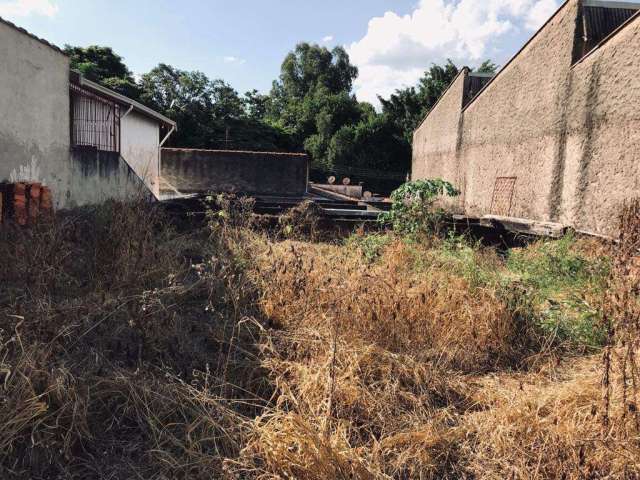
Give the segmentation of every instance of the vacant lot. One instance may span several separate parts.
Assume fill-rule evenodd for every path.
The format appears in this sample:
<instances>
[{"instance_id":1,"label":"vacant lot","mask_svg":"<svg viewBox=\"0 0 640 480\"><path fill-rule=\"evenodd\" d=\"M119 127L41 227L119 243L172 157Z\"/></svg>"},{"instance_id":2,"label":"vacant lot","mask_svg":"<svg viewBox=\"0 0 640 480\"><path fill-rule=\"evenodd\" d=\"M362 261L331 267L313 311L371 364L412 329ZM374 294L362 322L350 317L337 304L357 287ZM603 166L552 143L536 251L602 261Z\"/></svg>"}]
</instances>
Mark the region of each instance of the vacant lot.
<instances>
[{"instance_id":1,"label":"vacant lot","mask_svg":"<svg viewBox=\"0 0 640 480\"><path fill-rule=\"evenodd\" d=\"M280 233L257 228L245 205L224 203L222 213L211 213L206 226L177 229L162 213L147 206L110 204L98 209L72 212L31 230L4 227L0 239L0 478L142 478L369 479L638 478L640 472L637 359L639 322L637 261L639 208L626 210L623 243L614 247L591 240L572 237L505 250L485 247L471 238L450 234L435 236L399 236L392 233L356 233L346 239L317 242L311 216L302 211L285 219Z\"/></svg>"}]
</instances>

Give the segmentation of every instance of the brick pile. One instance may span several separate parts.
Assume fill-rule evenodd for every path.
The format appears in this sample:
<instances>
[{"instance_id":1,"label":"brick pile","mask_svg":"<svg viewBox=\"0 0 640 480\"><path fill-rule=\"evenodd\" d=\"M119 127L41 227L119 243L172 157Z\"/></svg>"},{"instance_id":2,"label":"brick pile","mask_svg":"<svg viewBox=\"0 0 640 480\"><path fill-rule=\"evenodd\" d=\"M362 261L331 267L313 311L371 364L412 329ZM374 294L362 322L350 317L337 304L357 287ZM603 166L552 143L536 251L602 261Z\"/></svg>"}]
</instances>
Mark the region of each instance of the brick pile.
<instances>
[{"instance_id":1,"label":"brick pile","mask_svg":"<svg viewBox=\"0 0 640 480\"><path fill-rule=\"evenodd\" d=\"M47 187L43 186L39 183L29 183L19 182L10 184L6 183L0 185L0 224L4 222L13 221L19 225L35 225L39 220L50 218L53 211L52 197L51 190Z\"/></svg>"}]
</instances>

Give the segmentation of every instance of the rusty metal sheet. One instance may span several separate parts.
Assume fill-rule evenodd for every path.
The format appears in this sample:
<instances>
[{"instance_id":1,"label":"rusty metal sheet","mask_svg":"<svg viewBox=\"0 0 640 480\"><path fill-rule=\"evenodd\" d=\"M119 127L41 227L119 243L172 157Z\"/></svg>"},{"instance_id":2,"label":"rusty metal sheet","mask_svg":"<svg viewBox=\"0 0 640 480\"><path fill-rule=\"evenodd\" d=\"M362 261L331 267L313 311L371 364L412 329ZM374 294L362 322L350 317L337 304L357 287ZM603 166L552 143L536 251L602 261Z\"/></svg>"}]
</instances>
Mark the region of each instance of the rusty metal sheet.
<instances>
[{"instance_id":1,"label":"rusty metal sheet","mask_svg":"<svg viewBox=\"0 0 640 480\"><path fill-rule=\"evenodd\" d=\"M491 208L491 214L507 217L511 216L512 205L517 177L499 177L496 179Z\"/></svg>"}]
</instances>

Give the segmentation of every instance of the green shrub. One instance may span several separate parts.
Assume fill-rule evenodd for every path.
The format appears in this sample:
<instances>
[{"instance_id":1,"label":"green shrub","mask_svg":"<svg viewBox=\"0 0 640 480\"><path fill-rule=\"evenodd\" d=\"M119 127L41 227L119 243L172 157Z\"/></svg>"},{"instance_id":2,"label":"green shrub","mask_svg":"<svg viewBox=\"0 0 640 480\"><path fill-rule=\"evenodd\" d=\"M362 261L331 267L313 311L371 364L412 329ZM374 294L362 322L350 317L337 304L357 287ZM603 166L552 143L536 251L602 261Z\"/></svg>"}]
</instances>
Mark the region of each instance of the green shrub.
<instances>
[{"instance_id":1,"label":"green shrub","mask_svg":"<svg viewBox=\"0 0 640 480\"><path fill-rule=\"evenodd\" d=\"M459 191L450 183L441 179L409 181L391 194L392 206L390 211L381 215L379 220L382 224L391 226L395 232L405 235L414 235L424 233L437 233L444 213L443 210L435 207L435 201L442 196L455 197L459 195Z\"/></svg>"},{"instance_id":2,"label":"green shrub","mask_svg":"<svg viewBox=\"0 0 640 480\"><path fill-rule=\"evenodd\" d=\"M362 235L354 234L347 239L346 244L349 247L355 248L360 251L362 255L368 263L373 263L381 256L386 246L390 244L391 240L391 236L384 234L372 234Z\"/></svg>"}]
</instances>

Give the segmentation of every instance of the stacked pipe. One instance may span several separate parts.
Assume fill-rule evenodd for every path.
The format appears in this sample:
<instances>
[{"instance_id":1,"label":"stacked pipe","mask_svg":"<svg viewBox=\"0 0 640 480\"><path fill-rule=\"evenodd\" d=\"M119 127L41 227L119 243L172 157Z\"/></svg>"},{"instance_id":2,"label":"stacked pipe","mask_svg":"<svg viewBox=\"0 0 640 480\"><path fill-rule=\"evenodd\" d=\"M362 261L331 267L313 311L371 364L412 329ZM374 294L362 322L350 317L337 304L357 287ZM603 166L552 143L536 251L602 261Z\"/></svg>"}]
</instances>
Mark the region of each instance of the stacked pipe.
<instances>
[{"instance_id":1,"label":"stacked pipe","mask_svg":"<svg viewBox=\"0 0 640 480\"><path fill-rule=\"evenodd\" d=\"M51 190L38 183L17 182L11 184L5 183L0 185L0 223L9 221L13 221L19 225L35 225L41 219L50 218L53 212L52 197Z\"/></svg>"}]
</instances>

